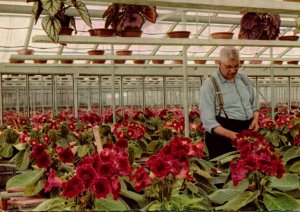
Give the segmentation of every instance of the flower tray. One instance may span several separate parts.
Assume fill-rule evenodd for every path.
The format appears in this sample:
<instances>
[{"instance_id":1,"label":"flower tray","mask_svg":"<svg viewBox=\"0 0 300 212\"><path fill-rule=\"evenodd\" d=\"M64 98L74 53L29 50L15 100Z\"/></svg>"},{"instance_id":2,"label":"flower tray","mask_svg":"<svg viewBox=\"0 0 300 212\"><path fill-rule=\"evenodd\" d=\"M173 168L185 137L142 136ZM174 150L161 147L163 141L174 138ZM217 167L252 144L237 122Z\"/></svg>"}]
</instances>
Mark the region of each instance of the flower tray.
<instances>
[{"instance_id":1,"label":"flower tray","mask_svg":"<svg viewBox=\"0 0 300 212\"><path fill-rule=\"evenodd\" d=\"M297 65L299 61L287 61L287 64L292 64Z\"/></svg>"},{"instance_id":2,"label":"flower tray","mask_svg":"<svg viewBox=\"0 0 300 212\"><path fill-rule=\"evenodd\" d=\"M194 60L194 63L197 64L205 64L206 62L206 60Z\"/></svg>"}]
</instances>

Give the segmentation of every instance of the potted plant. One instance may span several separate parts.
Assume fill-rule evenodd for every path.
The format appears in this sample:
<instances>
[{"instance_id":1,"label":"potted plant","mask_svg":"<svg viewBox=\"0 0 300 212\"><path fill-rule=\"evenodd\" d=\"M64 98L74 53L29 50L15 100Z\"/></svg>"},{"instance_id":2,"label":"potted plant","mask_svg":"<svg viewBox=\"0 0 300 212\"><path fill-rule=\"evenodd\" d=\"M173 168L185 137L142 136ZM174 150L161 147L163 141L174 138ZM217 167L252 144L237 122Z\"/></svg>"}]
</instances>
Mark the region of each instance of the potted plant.
<instances>
[{"instance_id":1,"label":"potted plant","mask_svg":"<svg viewBox=\"0 0 300 212\"><path fill-rule=\"evenodd\" d=\"M280 16L275 14L263 13L248 12L243 15L243 16L241 20L241 24L240 31L238 37L240 39L249 39L268 40L274 40L277 38L280 31L279 28L281 23Z\"/></svg>"},{"instance_id":2,"label":"potted plant","mask_svg":"<svg viewBox=\"0 0 300 212\"><path fill-rule=\"evenodd\" d=\"M114 3L109 6L103 14L103 18L106 18L105 24L105 28L109 28L109 25L114 30L115 34L120 36L135 37L140 37L142 32L141 29L146 20L151 21L149 22L155 23L158 15L156 11L156 6L141 5L123 4Z\"/></svg>"},{"instance_id":3,"label":"potted plant","mask_svg":"<svg viewBox=\"0 0 300 212\"><path fill-rule=\"evenodd\" d=\"M52 39L54 43L58 42L59 35L71 35L73 30L68 28L73 27L76 34L77 32L76 30L75 19L73 16L69 16L65 14L66 10L71 7L75 7L78 12L83 20L88 26L92 27L89 13L85 5L82 1L78 0L73 0L69 1L65 0L62 1L58 0L27 0L27 3L34 2L33 9L33 13L35 16L36 23L42 12L46 12L49 14L42 18L42 26L47 35ZM68 31L65 31L66 27Z\"/></svg>"}]
</instances>

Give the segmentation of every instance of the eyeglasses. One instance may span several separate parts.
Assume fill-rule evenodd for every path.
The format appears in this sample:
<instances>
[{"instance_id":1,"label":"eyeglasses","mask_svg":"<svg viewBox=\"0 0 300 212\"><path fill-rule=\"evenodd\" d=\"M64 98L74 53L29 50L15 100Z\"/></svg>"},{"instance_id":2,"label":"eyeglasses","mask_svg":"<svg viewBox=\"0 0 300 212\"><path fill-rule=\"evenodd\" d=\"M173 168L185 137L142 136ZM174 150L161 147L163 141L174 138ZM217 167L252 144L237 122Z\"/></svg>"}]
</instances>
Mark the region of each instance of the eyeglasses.
<instances>
[{"instance_id":1,"label":"eyeglasses","mask_svg":"<svg viewBox=\"0 0 300 212\"><path fill-rule=\"evenodd\" d=\"M230 70L233 69L237 71L240 67L240 65L235 66L227 65L224 64L224 66L226 70Z\"/></svg>"}]
</instances>

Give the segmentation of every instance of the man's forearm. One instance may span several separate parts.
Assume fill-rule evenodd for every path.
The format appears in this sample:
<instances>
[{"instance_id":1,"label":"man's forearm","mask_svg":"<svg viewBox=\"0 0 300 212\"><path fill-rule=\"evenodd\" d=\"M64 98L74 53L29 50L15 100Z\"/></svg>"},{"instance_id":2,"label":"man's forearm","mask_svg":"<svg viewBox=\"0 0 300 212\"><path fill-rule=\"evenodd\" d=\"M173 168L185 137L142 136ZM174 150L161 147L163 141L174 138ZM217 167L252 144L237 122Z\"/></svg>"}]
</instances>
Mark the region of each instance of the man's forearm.
<instances>
[{"instance_id":1,"label":"man's forearm","mask_svg":"<svg viewBox=\"0 0 300 212\"><path fill-rule=\"evenodd\" d=\"M219 126L215 128L214 127L213 131L215 134L228 138L232 140L236 138L237 133L227 129L221 126Z\"/></svg>"}]
</instances>

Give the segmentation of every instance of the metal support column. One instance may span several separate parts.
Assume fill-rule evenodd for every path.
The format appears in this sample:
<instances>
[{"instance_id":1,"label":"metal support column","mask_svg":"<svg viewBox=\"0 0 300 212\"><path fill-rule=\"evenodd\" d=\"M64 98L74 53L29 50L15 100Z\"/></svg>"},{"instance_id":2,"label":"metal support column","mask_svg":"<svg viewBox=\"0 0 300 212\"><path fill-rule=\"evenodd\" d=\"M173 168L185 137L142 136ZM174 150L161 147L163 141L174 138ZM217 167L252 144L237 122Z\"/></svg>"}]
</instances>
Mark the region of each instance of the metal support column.
<instances>
[{"instance_id":1,"label":"metal support column","mask_svg":"<svg viewBox=\"0 0 300 212\"><path fill-rule=\"evenodd\" d=\"M0 124L3 124L3 94L2 90L3 92L2 81L2 75L0 72Z\"/></svg>"},{"instance_id":2,"label":"metal support column","mask_svg":"<svg viewBox=\"0 0 300 212\"><path fill-rule=\"evenodd\" d=\"M124 96L123 91L123 76L121 76L120 79L120 83L119 96L119 100L121 111L122 117L124 114L124 98L123 94Z\"/></svg>"},{"instance_id":3,"label":"metal support column","mask_svg":"<svg viewBox=\"0 0 300 212\"><path fill-rule=\"evenodd\" d=\"M103 117L102 116L102 92L101 79L101 75L98 75L98 84L99 88L98 86L99 94L99 116Z\"/></svg>"},{"instance_id":4,"label":"metal support column","mask_svg":"<svg viewBox=\"0 0 300 212\"><path fill-rule=\"evenodd\" d=\"M291 109L291 77L288 77L288 113L290 113Z\"/></svg>"},{"instance_id":5,"label":"metal support column","mask_svg":"<svg viewBox=\"0 0 300 212\"><path fill-rule=\"evenodd\" d=\"M18 87L16 90L16 110L17 114L20 114L20 91Z\"/></svg>"},{"instance_id":6,"label":"metal support column","mask_svg":"<svg viewBox=\"0 0 300 212\"><path fill-rule=\"evenodd\" d=\"M112 78L111 81L112 85L111 90L112 106L113 119L113 123L116 123L116 113L115 96L115 65L114 60L110 61L112 62L112 76L111 74ZM115 46L111 45L111 54L114 55L114 47Z\"/></svg>"},{"instance_id":7,"label":"metal support column","mask_svg":"<svg viewBox=\"0 0 300 212\"><path fill-rule=\"evenodd\" d=\"M30 118L30 95L29 80L29 76L30 75L26 74L26 92L27 106L27 117Z\"/></svg>"},{"instance_id":8,"label":"metal support column","mask_svg":"<svg viewBox=\"0 0 300 212\"><path fill-rule=\"evenodd\" d=\"M52 116L56 116L57 112L56 95L57 97L56 92L56 75L51 75L52 85Z\"/></svg>"},{"instance_id":9,"label":"metal support column","mask_svg":"<svg viewBox=\"0 0 300 212\"><path fill-rule=\"evenodd\" d=\"M166 108L166 95L167 97L166 92L166 76L163 76L163 108Z\"/></svg>"},{"instance_id":10,"label":"metal support column","mask_svg":"<svg viewBox=\"0 0 300 212\"><path fill-rule=\"evenodd\" d=\"M142 107L144 111L145 109L145 76L142 76Z\"/></svg>"},{"instance_id":11,"label":"metal support column","mask_svg":"<svg viewBox=\"0 0 300 212\"><path fill-rule=\"evenodd\" d=\"M24 44L24 48L26 49L28 48L31 35L34 23L35 17L36 16L32 15L30 21L26 36Z\"/></svg>"},{"instance_id":12,"label":"metal support column","mask_svg":"<svg viewBox=\"0 0 300 212\"><path fill-rule=\"evenodd\" d=\"M255 77L256 91L256 96L258 107L259 105L259 88L260 90L259 85L258 77Z\"/></svg>"},{"instance_id":13,"label":"metal support column","mask_svg":"<svg viewBox=\"0 0 300 212\"><path fill-rule=\"evenodd\" d=\"M78 118L78 82L77 75L73 74L72 76L73 80L73 106L74 104L73 109L73 113L75 118Z\"/></svg>"},{"instance_id":14,"label":"metal support column","mask_svg":"<svg viewBox=\"0 0 300 212\"><path fill-rule=\"evenodd\" d=\"M274 76L274 67L273 62L272 62L270 67L271 85L271 108L272 118L273 122L275 119L274 106L275 108L274 97L275 99L274 91L275 87ZM273 47L270 47L270 58L272 59L271 61L273 61Z\"/></svg>"},{"instance_id":15,"label":"metal support column","mask_svg":"<svg viewBox=\"0 0 300 212\"><path fill-rule=\"evenodd\" d=\"M187 137L189 137L189 110L188 99L189 101L188 92L188 77L187 60L187 48L185 45L183 48L183 95L184 93L183 97L184 101L183 107L184 111L184 117L185 135Z\"/></svg>"}]
</instances>

